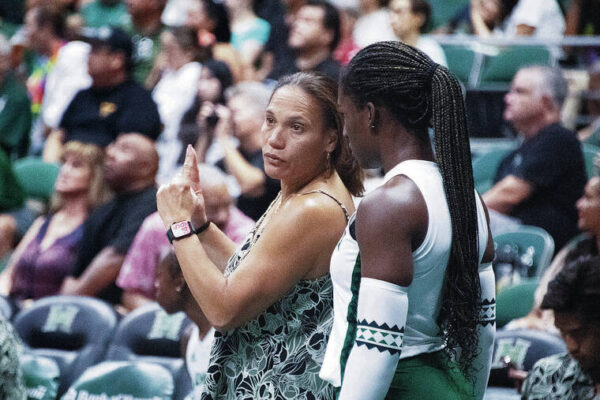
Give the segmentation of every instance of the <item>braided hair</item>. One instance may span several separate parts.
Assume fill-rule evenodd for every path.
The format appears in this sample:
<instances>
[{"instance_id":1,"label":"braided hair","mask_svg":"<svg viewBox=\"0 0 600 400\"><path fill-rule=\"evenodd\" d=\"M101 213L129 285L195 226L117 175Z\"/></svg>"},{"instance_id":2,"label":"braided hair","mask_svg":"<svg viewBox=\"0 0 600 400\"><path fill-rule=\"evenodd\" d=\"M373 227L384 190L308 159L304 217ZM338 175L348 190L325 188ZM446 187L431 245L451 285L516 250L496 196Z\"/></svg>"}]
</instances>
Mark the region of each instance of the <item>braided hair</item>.
<instances>
[{"instance_id":1,"label":"braided hair","mask_svg":"<svg viewBox=\"0 0 600 400\"><path fill-rule=\"evenodd\" d=\"M460 349L459 366L467 376L472 376L471 365L477 354L478 337L477 328L480 310L480 285L478 273L479 250L478 245L477 215L469 140L461 88L457 80L447 69L436 64L422 52L400 42L378 42L361 50L352 60L343 73L341 83L343 92L361 107L370 102L389 111L400 124L424 143L429 143L428 128L431 120L434 131L434 148L449 208L452 226L452 239L450 259L446 272L443 298L439 322L442 328L446 350L452 358L457 358L457 350Z\"/></svg>"}]
</instances>

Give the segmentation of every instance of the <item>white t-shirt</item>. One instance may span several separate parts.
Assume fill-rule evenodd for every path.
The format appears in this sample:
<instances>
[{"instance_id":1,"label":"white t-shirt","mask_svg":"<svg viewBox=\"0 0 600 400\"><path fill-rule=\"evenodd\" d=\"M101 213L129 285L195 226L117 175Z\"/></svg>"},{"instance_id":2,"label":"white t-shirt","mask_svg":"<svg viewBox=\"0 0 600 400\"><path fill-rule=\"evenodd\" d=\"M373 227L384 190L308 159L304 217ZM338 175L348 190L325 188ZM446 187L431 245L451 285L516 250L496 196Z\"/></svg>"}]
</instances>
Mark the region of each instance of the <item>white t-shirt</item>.
<instances>
[{"instance_id":1,"label":"white t-shirt","mask_svg":"<svg viewBox=\"0 0 600 400\"><path fill-rule=\"evenodd\" d=\"M518 25L526 25L536 28L533 37L544 38L563 38L565 27L565 20L559 5L556 0L519 0L509 16L508 16L502 29L502 34L508 37L512 37L516 36L517 28Z\"/></svg>"},{"instance_id":2,"label":"white t-shirt","mask_svg":"<svg viewBox=\"0 0 600 400\"><path fill-rule=\"evenodd\" d=\"M427 36L421 35L415 47L422 51L426 54L435 62L447 68L447 62L445 54L441 46L433 39Z\"/></svg>"},{"instance_id":3,"label":"white t-shirt","mask_svg":"<svg viewBox=\"0 0 600 400\"><path fill-rule=\"evenodd\" d=\"M57 128L67 107L78 92L91 86L92 82L91 78L88 73L88 56L91 48L89 44L81 41L71 41L59 49L57 56L56 63L50 73L48 74L45 86L41 114L45 125L52 128Z\"/></svg>"},{"instance_id":4,"label":"white t-shirt","mask_svg":"<svg viewBox=\"0 0 600 400\"><path fill-rule=\"evenodd\" d=\"M214 337L214 327L210 329L202 340L199 335L199 329L194 323L192 326L192 330L186 351L186 366L193 385L193 389L191 398L195 399L199 398L209 364L210 353Z\"/></svg>"},{"instance_id":5,"label":"white t-shirt","mask_svg":"<svg viewBox=\"0 0 600 400\"><path fill-rule=\"evenodd\" d=\"M161 121L164 125L164 129L157 141L157 148L160 158L159 171L157 179L159 183L168 181L177 169L177 161L182 150L182 145L178 137L181 120L184 114L191 106L195 98L202 64L195 62L190 62L175 71L167 69L153 91L152 96L157 106Z\"/></svg>"},{"instance_id":6,"label":"white t-shirt","mask_svg":"<svg viewBox=\"0 0 600 400\"><path fill-rule=\"evenodd\" d=\"M392 29L389 16L389 11L387 8L383 8L362 16L356 21L353 33L353 39L358 46L362 48L379 41L384 41L397 40L397 39Z\"/></svg>"}]
</instances>

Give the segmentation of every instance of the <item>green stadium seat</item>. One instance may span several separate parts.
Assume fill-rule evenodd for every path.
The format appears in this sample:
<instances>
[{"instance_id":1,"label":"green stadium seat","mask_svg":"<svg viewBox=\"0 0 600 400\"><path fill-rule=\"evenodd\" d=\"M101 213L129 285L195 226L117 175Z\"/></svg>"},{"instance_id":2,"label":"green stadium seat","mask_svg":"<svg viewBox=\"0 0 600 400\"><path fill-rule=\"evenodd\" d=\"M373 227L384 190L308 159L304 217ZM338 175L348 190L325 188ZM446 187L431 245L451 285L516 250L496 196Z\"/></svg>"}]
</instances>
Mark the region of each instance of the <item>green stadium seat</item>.
<instances>
[{"instance_id":1,"label":"green stadium seat","mask_svg":"<svg viewBox=\"0 0 600 400\"><path fill-rule=\"evenodd\" d=\"M555 60L552 54L548 48L544 46L511 46L502 50L496 56L487 56L484 61L482 68L479 84L479 88L493 87L495 86L507 88L514 76L520 68L530 65L546 65L550 66L555 64Z\"/></svg>"},{"instance_id":2,"label":"green stadium seat","mask_svg":"<svg viewBox=\"0 0 600 400\"><path fill-rule=\"evenodd\" d=\"M21 367L23 374L23 378L28 400L55 400L57 395L59 383L60 371L58 364L53 359L46 357L38 356L30 354L24 354L21 358Z\"/></svg>"},{"instance_id":3,"label":"green stadium seat","mask_svg":"<svg viewBox=\"0 0 600 400\"><path fill-rule=\"evenodd\" d=\"M498 329L502 327L512 320L526 316L532 310L534 299L534 294L539 284L539 278L526 279L518 283L499 292L496 298L496 321Z\"/></svg>"},{"instance_id":4,"label":"green stadium seat","mask_svg":"<svg viewBox=\"0 0 600 400\"><path fill-rule=\"evenodd\" d=\"M447 60L449 69L464 85L468 86L476 80L481 64L482 55L474 51L470 46L462 45L442 45Z\"/></svg>"},{"instance_id":5,"label":"green stadium seat","mask_svg":"<svg viewBox=\"0 0 600 400\"><path fill-rule=\"evenodd\" d=\"M160 365L143 362L113 361L106 361L91 367L86 370L80 378L76 380L66 393L60 399L68 400L88 398L125 399L138 399L171 400L173 395L174 386L173 379L169 371Z\"/></svg>"},{"instance_id":6,"label":"green stadium seat","mask_svg":"<svg viewBox=\"0 0 600 400\"><path fill-rule=\"evenodd\" d=\"M431 28L434 29L438 27L442 26L448 23L456 14L469 5L469 0L455 0L451 1L445 0L431 0L427 3L431 6L432 14Z\"/></svg>"},{"instance_id":7,"label":"green stadium seat","mask_svg":"<svg viewBox=\"0 0 600 400\"><path fill-rule=\"evenodd\" d=\"M510 148L498 148L478 156L473 162L473 172L475 188L476 188L478 192L482 194L486 192L493 186L494 180L498 167L503 159L513 150Z\"/></svg>"},{"instance_id":8,"label":"green stadium seat","mask_svg":"<svg viewBox=\"0 0 600 400\"><path fill-rule=\"evenodd\" d=\"M494 237L495 245L499 247L505 244L516 244L519 248L519 254L524 253L532 245L534 249L533 256L533 262L534 276L540 277L545 269L549 266L553 256L555 248L554 241L550 234L542 228L534 226L521 225L517 231L505 232Z\"/></svg>"},{"instance_id":9,"label":"green stadium seat","mask_svg":"<svg viewBox=\"0 0 600 400\"><path fill-rule=\"evenodd\" d=\"M594 163L595 158L597 157L600 151L600 147L591 144L583 143L582 148L585 163L586 171L588 179L599 174Z\"/></svg>"},{"instance_id":10,"label":"green stadium seat","mask_svg":"<svg viewBox=\"0 0 600 400\"><path fill-rule=\"evenodd\" d=\"M36 157L27 157L22 159L16 160L13 164L13 170L19 183L25 192L27 197L34 198L47 203L54 191L54 184L59 171L59 165L45 162L40 158Z\"/></svg>"}]
</instances>

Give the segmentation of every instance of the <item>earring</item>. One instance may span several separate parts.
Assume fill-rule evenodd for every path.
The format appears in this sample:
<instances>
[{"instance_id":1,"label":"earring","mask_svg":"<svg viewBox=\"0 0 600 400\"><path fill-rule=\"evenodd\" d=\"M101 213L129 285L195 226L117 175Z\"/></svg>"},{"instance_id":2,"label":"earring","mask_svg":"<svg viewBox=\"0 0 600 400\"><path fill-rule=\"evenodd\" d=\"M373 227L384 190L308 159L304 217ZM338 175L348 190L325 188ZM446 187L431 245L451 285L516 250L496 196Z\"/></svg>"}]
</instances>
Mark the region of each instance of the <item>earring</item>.
<instances>
[{"instance_id":1,"label":"earring","mask_svg":"<svg viewBox=\"0 0 600 400\"><path fill-rule=\"evenodd\" d=\"M331 153L328 152L327 155L327 163L330 164L331 160Z\"/></svg>"},{"instance_id":2,"label":"earring","mask_svg":"<svg viewBox=\"0 0 600 400\"><path fill-rule=\"evenodd\" d=\"M370 128L374 130L376 127L374 123L372 124L371 124Z\"/></svg>"},{"instance_id":3,"label":"earring","mask_svg":"<svg viewBox=\"0 0 600 400\"><path fill-rule=\"evenodd\" d=\"M181 292L182 291L182 287L178 286L176 287L175 288L176 292Z\"/></svg>"}]
</instances>

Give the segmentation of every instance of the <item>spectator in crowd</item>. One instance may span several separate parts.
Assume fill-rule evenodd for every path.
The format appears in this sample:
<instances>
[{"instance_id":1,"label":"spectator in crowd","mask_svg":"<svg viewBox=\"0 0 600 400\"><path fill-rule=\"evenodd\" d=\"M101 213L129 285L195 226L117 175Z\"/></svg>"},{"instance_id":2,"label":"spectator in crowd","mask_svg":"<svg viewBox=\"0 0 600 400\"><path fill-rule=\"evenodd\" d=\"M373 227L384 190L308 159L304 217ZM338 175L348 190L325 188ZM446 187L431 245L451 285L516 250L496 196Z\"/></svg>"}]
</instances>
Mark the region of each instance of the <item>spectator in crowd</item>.
<instances>
[{"instance_id":1,"label":"spectator in crowd","mask_svg":"<svg viewBox=\"0 0 600 400\"><path fill-rule=\"evenodd\" d=\"M137 231L146 217L156 210L156 197L155 178L158 168L158 155L153 141L146 136L138 133L125 133L118 136L115 142L107 147L103 168L106 182L115 194L115 198L94 211L86 222L71 278L66 277L61 290L61 294L95 296L114 304L120 303L121 291L115 284L121 265Z\"/></svg>"},{"instance_id":2,"label":"spectator in crowd","mask_svg":"<svg viewBox=\"0 0 600 400\"><path fill-rule=\"evenodd\" d=\"M587 104L587 113L590 117L591 123L585 127L578 131L578 137L582 142L600 146L600 59L592 65L589 70L589 75Z\"/></svg>"},{"instance_id":3,"label":"spectator in crowd","mask_svg":"<svg viewBox=\"0 0 600 400\"><path fill-rule=\"evenodd\" d=\"M11 67L11 48L8 42L4 36L0 33L0 147L9 157L13 159L22 157L26 155L29 145L29 134L31 127L31 107L26 88L14 74Z\"/></svg>"},{"instance_id":4,"label":"spectator in crowd","mask_svg":"<svg viewBox=\"0 0 600 400\"><path fill-rule=\"evenodd\" d=\"M34 299L58 293L65 277L73 271L77 253L82 237L84 222L95 207L107 199L102 170L103 153L102 149L94 145L77 142L69 142L65 146L62 158L62 164L55 185L55 192L52 202L52 208L49 215L38 218L24 236L13 254L7 267L0 276L3 294L21 300L30 298Z\"/></svg>"},{"instance_id":5,"label":"spectator in crowd","mask_svg":"<svg viewBox=\"0 0 600 400\"><path fill-rule=\"evenodd\" d=\"M390 13L388 8L389 0L360 0L360 15L356 22L353 33L354 40L361 49L373 43L380 41L396 40L396 36L390 24Z\"/></svg>"},{"instance_id":6,"label":"spectator in crowd","mask_svg":"<svg viewBox=\"0 0 600 400\"><path fill-rule=\"evenodd\" d=\"M231 43L235 50L239 53L243 69L242 80L254 80L256 76L257 67L256 67L270 34L271 28L270 24L263 19L258 17L253 10L254 0L225 0L224 3L230 17Z\"/></svg>"},{"instance_id":7,"label":"spectator in crowd","mask_svg":"<svg viewBox=\"0 0 600 400\"><path fill-rule=\"evenodd\" d=\"M166 4L166 0L126 0L127 9L131 17L131 24L126 30L132 36L134 45L133 60L135 64L134 71L134 77L137 82L151 88L151 86L145 81L153 67L155 58L159 54L161 49L160 36L165 28L161 20L161 16Z\"/></svg>"},{"instance_id":8,"label":"spectator in crowd","mask_svg":"<svg viewBox=\"0 0 600 400\"><path fill-rule=\"evenodd\" d=\"M24 199L24 194L13 172L11 160L5 152L0 147L0 212L5 212L20 206ZM2 233L3 229L1 228L2 224L0 222L0 261L4 256L12 247L13 240L8 238L12 236L6 233Z\"/></svg>"},{"instance_id":9,"label":"spectator in crowd","mask_svg":"<svg viewBox=\"0 0 600 400\"><path fill-rule=\"evenodd\" d=\"M282 61L277 67L277 77L271 72L270 77L277 79L284 75L300 71L316 71L322 73L337 81L341 65L333 57L333 53L339 43L340 37L340 18L339 13L335 7L329 3L321 0L309 0L300 8L291 24L288 44L294 52L294 56Z\"/></svg>"},{"instance_id":10,"label":"spectator in crowd","mask_svg":"<svg viewBox=\"0 0 600 400\"><path fill-rule=\"evenodd\" d=\"M538 226L548 231L553 238L557 249L561 248L566 242L577 234L577 213L574 202L582 195L586 180L585 166L580 144L574 133L560 126L560 112L567 93L567 83L559 70L548 67L533 66L522 68L514 78L509 92L505 97L504 118L514 126L524 140L521 146L507 156L501 163L496 174L494 186L483 196L485 203L491 211L492 231L498 234L502 229L502 225L510 227L514 223Z\"/></svg>"},{"instance_id":11,"label":"spectator in crowd","mask_svg":"<svg viewBox=\"0 0 600 400\"><path fill-rule=\"evenodd\" d=\"M223 61L227 64L233 75L235 81L240 81L242 78L242 67L241 60L237 52L231 44L231 35L229 17L223 4L215 2L211 0L191 0L185 25L197 31L198 35L198 42L203 51L202 62L212 59Z\"/></svg>"},{"instance_id":12,"label":"spectator in crowd","mask_svg":"<svg viewBox=\"0 0 600 400\"><path fill-rule=\"evenodd\" d=\"M192 398L199 400L209 363L211 349L214 337L214 329L206 318L186 283L180 265L174 252L169 245L165 254L158 265L154 286L156 290L156 300L166 312L171 313L183 311L194 322L190 332L183 356L193 385Z\"/></svg>"},{"instance_id":13,"label":"spectator in crowd","mask_svg":"<svg viewBox=\"0 0 600 400\"><path fill-rule=\"evenodd\" d=\"M125 27L131 23L131 19L125 5L122 0L92 0L82 6L79 12L81 14L85 26L97 28L104 26L110 26Z\"/></svg>"},{"instance_id":14,"label":"spectator in crowd","mask_svg":"<svg viewBox=\"0 0 600 400\"><path fill-rule=\"evenodd\" d=\"M165 249L170 248L163 224L158 213L154 213L145 219L142 225L137 233L124 261L123 266L117 280L117 285L124 290L122 301L123 305L129 309L135 308L154 298L155 292L153 284L157 264ZM228 191L226 175L216 167L203 164L199 164L200 187L204 196L207 218L215 224L229 239L238 244L245 238L254 225L253 220L243 214L234 204L233 199Z\"/></svg>"},{"instance_id":15,"label":"spectator in crowd","mask_svg":"<svg viewBox=\"0 0 600 400\"><path fill-rule=\"evenodd\" d=\"M131 65L132 45L129 36L119 28L102 27L88 31L88 38L92 47L88 62L89 72L93 80L92 86L77 93L65 112L60 124L61 129L53 131L47 141L44 158L51 161L56 159L63 142L74 140L95 144L104 147L115 140L118 134L125 132L139 132L155 140L161 132L161 123L157 108L149 92L131 79Z\"/></svg>"},{"instance_id":16,"label":"spectator in crowd","mask_svg":"<svg viewBox=\"0 0 600 400\"><path fill-rule=\"evenodd\" d=\"M523 36L529 36L544 39L559 39L563 37L565 29L565 20L559 4L556 0L519 0L505 20L500 29L496 29L494 34L508 37Z\"/></svg>"},{"instance_id":17,"label":"spectator in crowd","mask_svg":"<svg viewBox=\"0 0 600 400\"><path fill-rule=\"evenodd\" d=\"M542 310L540 306L548 288L548 284L563 268L567 264L582 256L591 255L598 255L600 236L600 177L592 177L586 185L584 195L577 201L576 205L578 212L578 227L584 234L578 236L572 240L560 250L544 273L535 294L533 307L529 314L522 318L514 320L507 324L506 329L536 329L556 333L553 313L549 310Z\"/></svg>"},{"instance_id":18,"label":"spectator in crowd","mask_svg":"<svg viewBox=\"0 0 600 400\"><path fill-rule=\"evenodd\" d=\"M288 42L289 38L290 28L299 10L306 4L306 0L285 0L281 2L284 4L283 24L275 24L272 28L272 32L266 45L261 62L267 78L275 80L282 76L287 72L281 67L289 64L289 60L294 58L294 52Z\"/></svg>"},{"instance_id":19,"label":"spectator in crowd","mask_svg":"<svg viewBox=\"0 0 600 400\"><path fill-rule=\"evenodd\" d=\"M232 85L233 79L231 72L226 63L216 60L209 60L203 63L197 87L197 95L191 107L187 110L182 118L178 136L182 143L184 148L179 157L178 164L183 164L185 156L185 149L189 143L194 146L198 154L201 161L213 164L218 161L218 155L216 160L207 153L214 142L214 128L217 122L216 114L213 114L215 105L225 103L224 92ZM201 108L205 114L199 115Z\"/></svg>"},{"instance_id":20,"label":"spectator in crowd","mask_svg":"<svg viewBox=\"0 0 600 400\"><path fill-rule=\"evenodd\" d=\"M32 72L27 80L27 86L31 101L32 110L35 120L32 136L32 147L30 151L35 154L40 154L43 147L48 128L56 128L61 120L66 108L78 91L90 86L91 80L87 72L87 59L89 51L89 45L80 41L66 42L65 37L65 24L64 17L60 9L47 6L37 6L30 9L26 15L26 34L28 45L35 52L36 57Z\"/></svg>"},{"instance_id":21,"label":"spectator in crowd","mask_svg":"<svg viewBox=\"0 0 600 400\"><path fill-rule=\"evenodd\" d=\"M600 385L600 313L600 257L596 256L581 257L566 265L563 269L549 285L541 306L543 310L554 310L556 326L565 341L568 353L555 355L539 360L530 372L522 387L522 400L567 400L590 399L597 397Z\"/></svg>"},{"instance_id":22,"label":"spectator in crowd","mask_svg":"<svg viewBox=\"0 0 600 400\"><path fill-rule=\"evenodd\" d=\"M447 61L443 50L439 44L434 40L421 34L428 24L431 16L431 9L428 3L424 0L390 0L390 22L397 39L402 42L417 48L425 53L435 62L443 66L447 66Z\"/></svg>"},{"instance_id":23,"label":"spectator in crowd","mask_svg":"<svg viewBox=\"0 0 600 400\"><path fill-rule=\"evenodd\" d=\"M471 0L469 4L460 11L444 26L435 29L435 33L451 34L458 33L473 34L482 37L489 37L495 29L500 29L502 23L506 17L511 12L515 5L517 0Z\"/></svg>"},{"instance_id":24,"label":"spectator in crowd","mask_svg":"<svg viewBox=\"0 0 600 400\"><path fill-rule=\"evenodd\" d=\"M279 191L279 182L265 174L262 150L263 141L261 129L264 121L264 115L271 93L267 87L257 82L243 82L229 89L226 94L228 107L217 105L213 110L218 119L214 131L214 136L223 153L223 158L217 165L229 174L235 177L241 189L241 194L237 201L238 208L253 220L257 220L264 213Z\"/></svg>"},{"instance_id":25,"label":"spectator in crowd","mask_svg":"<svg viewBox=\"0 0 600 400\"><path fill-rule=\"evenodd\" d=\"M155 61L154 69L148 77L148 81L157 80L158 82L154 88L152 96L158 107L159 114L164 127L157 143L157 148L160 158L158 182L166 182L171 178L177 167L179 158L182 151L182 143L178 136L183 115L192 105L196 96L198 83L202 67L199 62L200 50L198 44L196 32L185 26L169 28L161 34L162 49Z\"/></svg>"}]
</instances>

